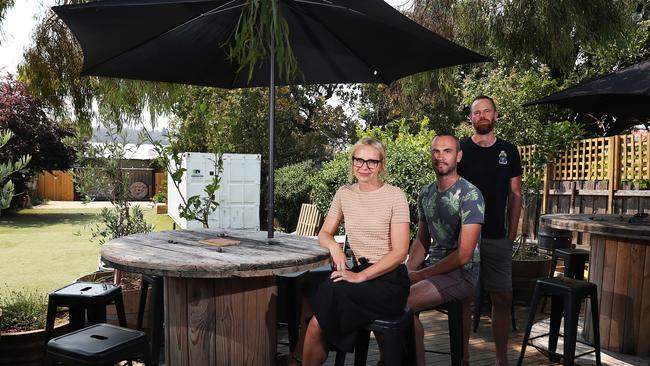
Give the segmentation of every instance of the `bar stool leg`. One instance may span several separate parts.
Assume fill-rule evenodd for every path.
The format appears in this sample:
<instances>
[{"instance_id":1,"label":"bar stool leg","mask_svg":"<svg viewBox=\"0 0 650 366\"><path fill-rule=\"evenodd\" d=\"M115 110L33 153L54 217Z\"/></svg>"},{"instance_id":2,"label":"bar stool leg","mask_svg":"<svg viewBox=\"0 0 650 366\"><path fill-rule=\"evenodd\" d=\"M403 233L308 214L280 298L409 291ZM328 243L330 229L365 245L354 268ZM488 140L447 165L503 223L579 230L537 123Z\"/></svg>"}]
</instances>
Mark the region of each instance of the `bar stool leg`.
<instances>
[{"instance_id":1,"label":"bar stool leg","mask_svg":"<svg viewBox=\"0 0 650 366\"><path fill-rule=\"evenodd\" d=\"M474 309L472 319L473 324L472 325L473 332L476 333L479 325L482 307L483 294L481 277L479 276L475 290Z\"/></svg>"},{"instance_id":2,"label":"bar stool leg","mask_svg":"<svg viewBox=\"0 0 650 366\"><path fill-rule=\"evenodd\" d=\"M53 337L53 332L54 326L57 307L57 306L54 302L50 300L48 303L45 331L45 338L46 342Z\"/></svg>"},{"instance_id":3,"label":"bar stool leg","mask_svg":"<svg viewBox=\"0 0 650 366\"><path fill-rule=\"evenodd\" d=\"M143 275L142 279L139 300L138 308L137 327L138 330L143 330L144 311L145 313L146 301L148 292L149 284L145 279Z\"/></svg>"},{"instance_id":4,"label":"bar stool leg","mask_svg":"<svg viewBox=\"0 0 650 366\"><path fill-rule=\"evenodd\" d=\"M369 344L370 332L364 329L358 331L358 333L354 353L354 366L361 366L366 365L367 356ZM385 347L387 342L385 338L384 345Z\"/></svg>"},{"instance_id":5,"label":"bar stool leg","mask_svg":"<svg viewBox=\"0 0 650 366\"><path fill-rule=\"evenodd\" d=\"M590 301L592 317L592 325L594 336L594 346L596 354L596 364L599 366L601 365L600 339L599 322L598 301L596 288L594 288L590 295Z\"/></svg>"},{"instance_id":6,"label":"bar stool leg","mask_svg":"<svg viewBox=\"0 0 650 366\"><path fill-rule=\"evenodd\" d=\"M463 360L463 325L462 306L457 306L451 305L448 310L448 323L450 342L450 349L452 364L454 366L462 366Z\"/></svg>"},{"instance_id":7,"label":"bar stool leg","mask_svg":"<svg viewBox=\"0 0 650 366\"><path fill-rule=\"evenodd\" d=\"M152 284L152 288L150 308L150 323L149 327L151 336L151 360L154 365L159 365L159 357L163 334L163 325L164 309L163 305L164 299L164 287L162 278L156 278L154 283Z\"/></svg>"},{"instance_id":8,"label":"bar stool leg","mask_svg":"<svg viewBox=\"0 0 650 366\"><path fill-rule=\"evenodd\" d=\"M123 300L122 292L120 291L117 296L115 300L115 305L117 316L118 316L119 324L122 327L127 327L127 325L124 307ZM104 306L104 315L105 313L105 308Z\"/></svg>"},{"instance_id":9,"label":"bar stool leg","mask_svg":"<svg viewBox=\"0 0 650 366\"><path fill-rule=\"evenodd\" d=\"M405 365L415 365L416 363L415 337L415 330L413 322L411 321L406 329L406 334L404 334L405 346L405 356L404 354Z\"/></svg>"},{"instance_id":10,"label":"bar stool leg","mask_svg":"<svg viewBox=\"0 0 650 366\"><path fill-rule=\"evenodd\" d=\"M564 322L564 365L569 366L574 366L575 352L577 333L578 318L580 309L581 302L576 300L573 296L569 295L564 298L565 311Z\"/></svg>"},{"instance_id":11,"label":"bar stool leg","mask_svg":"<svg viewBox=\"0 0 650 366\"><path fill-rule=\"evenodd\" d=\"M384 341L385 361L387 366L395 366L402 365L402 347L403 341L400 336L400 332L396 329L388 329L383 332L384 337Z\"/></svg>"},{"instance_id":12,"label":"bar stool leg","mask_svg":"<svg viewBox=\"0 0 650 366\"><path fill-rule=\"evenodd\" d=\"M557 349L557 345L559 337L559 332L564 310L563 298L561 296L553 295L551 298L551 315L549 323L549 337L548 346L549 356L549 360L554 361L558 361L555 355ZM566 325L566 318L565 323Z\"/></svg>"},{"instance_id":13,"label":"bar stool leg","mask_svg":"<svg viewBox=\"0 0 650 366\"><path fill-rule=\"evenodd\" d=\"M81 306L69 306L69 327L70 331L78 330L84 328L85 326L86 311L85 307Z\"/></svg>"},{"instance_id":14,"label":"bar stool leg","mask_svg":"<svg viewBox=\"0 0 650 366\"><path fill-rule=\"evenodd\" d=\"M549 276L547 277L551 278L554 277L555 271L557 267L558 257L555 253L553 248L552 253L552 264L550 270ZM544 313L545 308L547 300L547 296L543 296L542 303L540 312ZM565 264L565 272L566 270L566 262Z\"/></svg>"},{"instance_id":15,"label":"bar stool leg","mask_svg":"<svg viewBox=\"0 0 650 366\"><path fill-rule=\"evenodd\" d=\"M517 364L519 366L521 366L524 358L527 345L529 341L531 329L534 321L535 315L539 300L540 294L540 290L538 286L535 286L530 306L529 314L527 322L519 358Z\"/></svg>"}]
</instances>

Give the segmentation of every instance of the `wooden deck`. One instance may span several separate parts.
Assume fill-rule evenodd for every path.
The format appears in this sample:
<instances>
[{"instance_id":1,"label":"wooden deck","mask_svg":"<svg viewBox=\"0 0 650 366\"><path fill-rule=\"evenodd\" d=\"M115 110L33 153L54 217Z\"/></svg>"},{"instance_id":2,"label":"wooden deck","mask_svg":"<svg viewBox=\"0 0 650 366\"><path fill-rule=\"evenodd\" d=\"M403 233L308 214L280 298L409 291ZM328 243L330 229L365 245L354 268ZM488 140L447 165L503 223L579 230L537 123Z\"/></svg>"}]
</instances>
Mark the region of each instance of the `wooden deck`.
<instances>
[{"instance_id":1,"label":"wooden deck","mask_svg":"<svg viewBox=\"0 0 650 366\"><path fill-rule=\"evenodd\" d=\"M483 314L477 333L472 333L470 340L470 365L475 366L491 366L495 364L494 347L489 317ZM434 311L421 314L425 329L425 349L444 351L449 351L447 320L446 316ZM511 365L516 365L521 348L525 323L528 315L528 308L523 306L516 306L516 315L518 330L511 333L510 340L509 360ZM650 358L644 358L619 354L607 351L601 351L602 365L620 366L627 365L650 366ZM527 346L524 365L560 365L557 363L551 362L541 353L531 346ZM449 356L432 353L427 353L426 357L427 365L450 365ZM367 365L376 365L379 358L377 344L371 338ZM545 331L546 325L543 321L548 315L539 314L538 318L540 322L535 325L532 334L539 334ZM576 365L595 365L595 358L593 354L576 359ZM281 342L286 342L286 329L280 328L278 335ZM331 352L326 365L330 366L334 365L334 354ZM288 347L279 344L277 352L288 353ZM546 338L540 338L536 344L544 348L547 342ZM353 355L349 354L346 358L346 365L353 365ZM561 353L561 342L557 350Z\"/></svg>"}]
</instances>

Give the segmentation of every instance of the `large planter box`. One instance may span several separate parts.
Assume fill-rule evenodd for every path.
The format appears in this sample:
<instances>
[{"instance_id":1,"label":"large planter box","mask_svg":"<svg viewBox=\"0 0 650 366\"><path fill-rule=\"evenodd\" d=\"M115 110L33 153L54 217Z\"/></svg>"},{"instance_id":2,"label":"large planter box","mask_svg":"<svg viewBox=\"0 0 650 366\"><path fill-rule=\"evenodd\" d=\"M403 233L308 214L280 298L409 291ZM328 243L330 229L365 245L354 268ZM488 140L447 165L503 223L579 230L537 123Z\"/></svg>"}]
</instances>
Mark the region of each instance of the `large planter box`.
<instances>
[{"instance_id":1,"label":"large planter box","mask_svg":"<svg viewBox=\"0 0 650 366\"><path fill-rule=\"evenodd\" d=\"M43 361L45 342L45 329L13 333L2 333L0 336L0 366L41 366ZM65 334L68 330L68 322L55 327L54 332L54 336L59 336Z\"/></svg>"},{"instance_id":2,"label":"large planter box","mask_svg":"<svg viewBox=\"0 0 650 366\"><path fill-rule=\"evenodd\" d=\"M543 258L531 260L524 260L512 259L512 280L514 301L524 305L529 305L536 282L539 279L548 277L551 266L551 258L547 256Z\"/></svg>"}]
</instances>

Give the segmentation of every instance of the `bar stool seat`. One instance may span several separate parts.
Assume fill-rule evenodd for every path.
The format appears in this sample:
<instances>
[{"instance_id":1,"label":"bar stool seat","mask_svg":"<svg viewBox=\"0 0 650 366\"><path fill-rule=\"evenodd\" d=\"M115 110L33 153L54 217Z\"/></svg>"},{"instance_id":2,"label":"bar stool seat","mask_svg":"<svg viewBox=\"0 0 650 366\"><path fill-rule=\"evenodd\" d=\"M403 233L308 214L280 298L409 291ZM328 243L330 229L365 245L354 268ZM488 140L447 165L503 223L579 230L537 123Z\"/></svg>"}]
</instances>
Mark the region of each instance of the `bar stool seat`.
<instances>
[{"instance_id":1,"label":"bar stool seat","mask_svg":"<svg viewBox=\"0 0 650 366\"><path fill-rule=\"evenodd\" d=\"M58 362L75 365L113 365L120 361L126 360L131 361L142 355L146 365L151 365L150 361L147 336L144 332L128 329L107 324L96 324L50 340L47 344L47 363L55 366Z\"/></svg>"},{"instance_id":2,"label":"bar stool seat","mask_svg":"<svg viewBox=\"0 0 650 366\"><path fill-rule=\"evenodd\" d=\"M549 360L556 362L563 358L564 365L573 365L575 358L583 356L589 353L596 352L596 364L601 365L600 351L599 318L597 292L597 286L592 283L571 278L558 277L537 280L531 303L528 321L522 344L520 356L517 364L521 365L524 357L526 348L530 340L548 335L549 339L548 347L549 355ZM575 356L575 346L577 339L577 328L581 303L585 298L590 298L595 343L594 350ZM552 296L549 333L530 338L530 334L539 300L544 295ZM560 324L564 315L564 351L562 355L556 353Z\"/></svg>"},{"instance_id":3,"label":"bar stool seat","mask_svg":"<svg viewBox=\"0 0 650 366\"><path fill-rule=\"evenodd\" d=\"M86 326L106 322L106 306L113 304L116 308L117 313L120 326L126 327L126 319L124 309L121 286L114 284L97 283L87 282L77 282L56 290L48 295L48 305L45 332L46 341L52 339L56 312L59 307L68 307L70 323L69 328L72 331L80 329Z\"/></svg>"}]
</instances>

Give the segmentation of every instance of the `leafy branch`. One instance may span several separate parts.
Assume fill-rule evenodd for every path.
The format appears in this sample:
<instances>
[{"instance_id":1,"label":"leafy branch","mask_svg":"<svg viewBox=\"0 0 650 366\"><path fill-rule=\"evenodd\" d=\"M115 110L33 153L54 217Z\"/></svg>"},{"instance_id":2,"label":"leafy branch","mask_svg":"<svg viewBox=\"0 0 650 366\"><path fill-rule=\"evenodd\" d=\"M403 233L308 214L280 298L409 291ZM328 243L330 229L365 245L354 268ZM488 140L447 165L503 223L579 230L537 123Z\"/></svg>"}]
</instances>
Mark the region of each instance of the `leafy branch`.
<instances>
[{"instance_id":1,"label":"leafy branch","mask_svg":"<svg viewBox=\"0 0 650 366\"><path fill-rule=\"evenodd\" d=\"M14 182L8 177L17 172L23 171L31 159L31 155L23 155L16 162L9 161L5 163L0 163L0 212L10 206L11 201L15 194ZM9 141L13 137L13 133L8 130L6 131L0 131L0 148L4 147Z\"/></svg>"},{"instance_id":2,"label":"leafy branch","mask_svg":"<svg viewBox=\"0 0 650 366\"><path fill-rule=\"evenodd\" d=\"M172 182L182 201L179 205L179 213L182 218L189 220L195 220L200 222L204 228L209 228L209 217L219 206L216 194L220 187L221 177L223 170L223 154L220 152L215 153L216 159L213 161L214 165L214 174L212 180L204 189L204 195L196 195L186 198L183 194L180 187L181 182L186 169L182 167L182 155L178 152L176 147L173 142L173 139L169 139L170 146L163 146L161 142L153 139L149 132L143 127L142 134L153 146L158 155L158 161L165 169L171 178Z\"/></svg>"},{"instance_id":3,"label":"leafy branch","mask_svg":"<svg viewBox=\"0 0 650 366\"><path fill-rule=\"evenodd\" d=\"M248 81L252 79L255 67L259 66L260 60L266 58L270 52L271 40L273 40L276 62L281 78L288 79L300 73L297 61L290 46L288 22L279 14L279 0L247 0L234 33L234 46L229 47L228 58L240 65L238 71L248 68Z\"/></svg>"}]
</instances>

